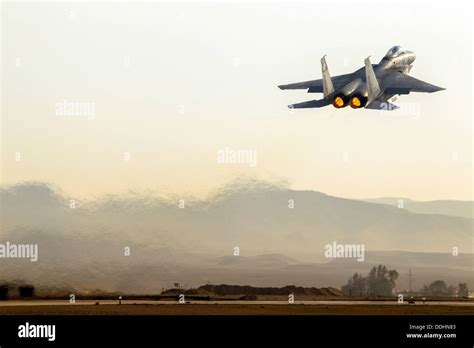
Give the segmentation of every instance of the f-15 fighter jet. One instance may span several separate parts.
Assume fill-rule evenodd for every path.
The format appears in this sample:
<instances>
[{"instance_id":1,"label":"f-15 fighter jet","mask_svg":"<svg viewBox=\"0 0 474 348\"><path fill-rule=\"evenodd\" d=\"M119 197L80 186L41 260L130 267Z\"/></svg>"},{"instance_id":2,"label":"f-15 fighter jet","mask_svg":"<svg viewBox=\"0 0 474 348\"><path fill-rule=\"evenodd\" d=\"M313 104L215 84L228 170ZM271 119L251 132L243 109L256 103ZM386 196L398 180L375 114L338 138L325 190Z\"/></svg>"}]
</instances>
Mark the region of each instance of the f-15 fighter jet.
<instances>
[{"instance_id":1,"label":"f-15 fighter jet","mask_svg":"<svg viewBox=\"0 0 474 348\"><path fill-rule=\"evenodd\" d=\"M415 92L433 93L445 89L409 76L408 74L416 57L414 52L403 50L399 45L391 48L378 64L371 64L370 57L365 59L365 66L352 73L331 77L329 73L325 57L321 58L322 72L322 79L277 86L282 90L291 89L307 89L307 93L323 93L324 99L315 100L289 105L290 108L320 108L331 104L336 108L342 108L348 105L356 109L360 108L386 110L393 110L399 107L390 102L395 96Z\"/></svg>"}]
</instances>

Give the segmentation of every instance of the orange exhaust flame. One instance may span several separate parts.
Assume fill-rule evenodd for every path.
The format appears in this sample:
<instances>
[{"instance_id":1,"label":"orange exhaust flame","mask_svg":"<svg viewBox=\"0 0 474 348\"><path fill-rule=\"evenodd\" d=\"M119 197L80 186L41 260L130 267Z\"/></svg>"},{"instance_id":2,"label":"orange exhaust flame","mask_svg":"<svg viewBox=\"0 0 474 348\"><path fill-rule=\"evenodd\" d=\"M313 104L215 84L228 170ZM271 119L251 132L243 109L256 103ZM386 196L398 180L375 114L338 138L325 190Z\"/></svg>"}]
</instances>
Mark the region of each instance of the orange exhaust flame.
<instances>
[{"instance_id":1,"label":"orange exhaust flame","mask_svg":"<svg viewBox=\"0 0 474 348\"><path fill-rule=\"evenodd\" d=\"M350 106L353 108L359 108L363 105L362 104L361 100L357 97L353 97L350 102Z\"/></svg>"},{"instance_id":2,"label":"orange exhaust flame","mask_svg":"<svg viewBox=\"0 0 474 348\"><path fill-rule=\"evenodd\" d=\"M333 106L337 108L340 108L344 106L344 100L340 97L338 96L334 98L333 102Z\"/></svg>"}]
</instances>

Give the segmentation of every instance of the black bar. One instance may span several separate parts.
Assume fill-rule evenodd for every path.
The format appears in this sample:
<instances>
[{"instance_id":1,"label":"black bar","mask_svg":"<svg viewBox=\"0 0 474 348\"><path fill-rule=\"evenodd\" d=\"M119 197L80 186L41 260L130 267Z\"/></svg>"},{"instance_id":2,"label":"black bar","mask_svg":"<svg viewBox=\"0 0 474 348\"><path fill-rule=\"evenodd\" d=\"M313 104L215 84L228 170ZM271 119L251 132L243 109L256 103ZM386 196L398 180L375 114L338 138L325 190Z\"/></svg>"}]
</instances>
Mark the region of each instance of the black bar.
<instances>
[{"instance_id":1,"label":"black bar","mask_svg":"<svg viewBox=\"0 0 474 348\"><path fill-rule=\"evenodd\" d=\"M151 344L219 345L240 344L284 344L290 346L306 344L310 345L321 344L328 345L339 344L348 345L361 344L394 345L405 344L421 346L445 345L449 346L460 345L472 347L474 340L473 330L474 324L473 316L357 316L226 316L219 315L213 316L97 316L0 316L0 347L6 348L19 344L23 345L92 344L108 344L133 346ZM39 325L55 325L55 339L52 343L45 338L18 338L19 325L27 323ZM409 329L409 325L456 325L453 329L425 330L421 334L428 332L456 334L456 338L442 338L408 339L405 334L420 332Z\"/></svg>"}]
</instances>

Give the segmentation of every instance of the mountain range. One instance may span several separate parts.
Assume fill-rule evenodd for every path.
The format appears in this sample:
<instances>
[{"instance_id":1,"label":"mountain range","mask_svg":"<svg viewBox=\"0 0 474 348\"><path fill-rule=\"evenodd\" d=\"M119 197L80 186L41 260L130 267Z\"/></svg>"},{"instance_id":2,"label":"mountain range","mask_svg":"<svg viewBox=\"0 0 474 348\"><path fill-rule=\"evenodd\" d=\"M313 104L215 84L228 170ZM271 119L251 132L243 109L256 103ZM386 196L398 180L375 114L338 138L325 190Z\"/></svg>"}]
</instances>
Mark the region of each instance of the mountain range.
<instances>
[{"instance_id":1,"label":"mountain range","mask_svg":"<svg viewBox=\"0 0 474 348\"><path fill-rule=\"evenodd\" d=\"M34 263L28 260L4 259L0 265L2 275L6 281L19 278L50 287L101 288L109 290L146 291L170 284L175 280L194 282L199 285L213 277L213 283L227 282L236 284L240 281L256 281L251 285L279 286L287 284L285 280L293 276L279 271L292 269L299 273L304 286L340 286L342 280L348 278L352 269L365 269L374 261L381 260L394 265L406 265L407 256L416 254L426 267L439 266L438 255L443 255L448 265L453 259L452 251L455 246L462 255L472 253L472 219L465 216L451 216L446 204L442 210L443 214L410 212L408 202L402 210L383 199L372 202L334 197L315 191L300 191L267 182L252 181L233 183L223 187L205 199L186 197L165 197L155 193L130 193L122 195L106 195L95 199L70 201L75 199L52 185L34 182L2 187L0 191L1 215L2 222L0 240L15 243L39 244L39 261ZM368 257L378 252L405 252L406 256L387 259L388 255L347 266L352 260L327 259L324 254L324 246L334 242L345 244L363 244ZM318 273L318 265L331 265L340 269L331 276L330 272L320 279L331 284L308 283L306 275ZM253 270L259 270L260 278L249 277ZM467 215L463 209L454 209L450 212ZM453 260L455 269L461 268ZM272 284L261 284L265 279ZM126 247L131 253L127 256L125 252Z\"/></svg>"}]
</instances>

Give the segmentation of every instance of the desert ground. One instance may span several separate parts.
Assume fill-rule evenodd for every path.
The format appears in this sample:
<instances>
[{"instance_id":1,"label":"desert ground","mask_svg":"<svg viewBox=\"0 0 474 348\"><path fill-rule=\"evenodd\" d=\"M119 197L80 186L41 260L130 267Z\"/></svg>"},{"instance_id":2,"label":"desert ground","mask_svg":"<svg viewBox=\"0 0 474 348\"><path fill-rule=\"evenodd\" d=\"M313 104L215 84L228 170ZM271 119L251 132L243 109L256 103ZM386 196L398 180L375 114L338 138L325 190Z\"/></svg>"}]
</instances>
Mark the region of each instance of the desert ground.
<instances>
[{"instance_id":1,"label":"desert ground","mask_svg":"<svg viewBox=\"0 0 474 348\"><path fill-rule=\"evenodd\" d=\"M431 302L410 304L406 303L400 304L393 301L306 301L290 304L279 301L268 301L198 302L188 302L181 304L176 302L158 301L125 301L120 304L115 301L84 301L70 304L66 301L9 301L0 304L0 315L474 315L474 302Z\"/></svg>"}]
</instances>

